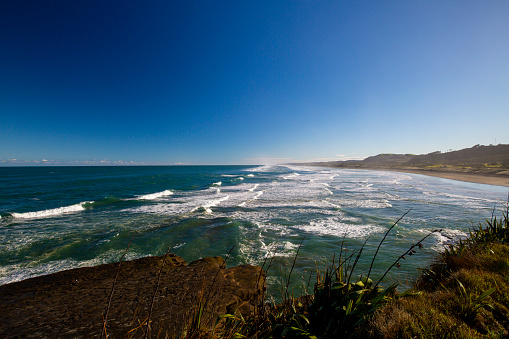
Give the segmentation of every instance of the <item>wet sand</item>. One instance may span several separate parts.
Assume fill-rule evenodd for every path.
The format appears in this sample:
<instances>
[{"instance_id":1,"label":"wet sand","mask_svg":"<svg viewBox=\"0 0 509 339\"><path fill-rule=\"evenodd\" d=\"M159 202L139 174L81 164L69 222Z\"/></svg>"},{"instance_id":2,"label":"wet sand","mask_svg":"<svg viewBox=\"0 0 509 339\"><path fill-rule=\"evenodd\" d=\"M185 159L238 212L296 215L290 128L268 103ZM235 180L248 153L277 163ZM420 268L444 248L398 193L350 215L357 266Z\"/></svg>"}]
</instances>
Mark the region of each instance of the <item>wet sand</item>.
<instances>
[{"instance_id":1,"label":"wet sand","mask_svg":"<svg viewBox=\"0 0 509 339\"><path fill-rule=\"evenodd\" d=\"M493 185L509 187L509 176L497 175L484 175L472 173L443 172L437 171L430 171L414 169L377 169L382 170L394 172L399 172L419 174L431 176L460 181L476 183Z\"/></svg>"}]
</instances>

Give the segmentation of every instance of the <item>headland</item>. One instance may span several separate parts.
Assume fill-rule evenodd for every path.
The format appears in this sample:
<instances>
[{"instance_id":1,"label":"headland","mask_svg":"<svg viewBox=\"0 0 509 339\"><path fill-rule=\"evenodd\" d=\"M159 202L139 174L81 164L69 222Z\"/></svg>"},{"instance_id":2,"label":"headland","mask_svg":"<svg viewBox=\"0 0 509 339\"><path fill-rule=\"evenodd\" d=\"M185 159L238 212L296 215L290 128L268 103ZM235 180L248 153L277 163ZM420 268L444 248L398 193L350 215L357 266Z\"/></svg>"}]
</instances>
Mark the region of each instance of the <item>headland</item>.
<instances>
[{"instance_id":1,"label":"headland","mask_svg":"<svg viewBox=\"0 0 509 339\"><path fill-rule=\"evenodd\" d=\"M226 268L224 259L220 257L208 257L187 264L183 258L171 254L166 256L147 257L125 262L106 264L94 267L83 267L32 278L0 286L0 338L55 338L59 337L80 338L125 338L141 338L149 331L149 337L171 337L181 332L199 311L202 325L214 325L219 316L237 311L248 316L261 303L265 289L265 273L260 267L248 265Z\"/></svg>"},{"instance_id":2,"label":"headland","mask_svg":"<svg viewBox=\"0 0 509 339\"><path fill-rule=\"evenodd\" d=\"M405 154L381 154L358 161L343 161L300 163L295 165L315 166L354 169L378 170L411 173L437 177L461 181L509 187L509 145L500 144L487 146L477 145L470 148L442 153L438 151L423 155Z\"/></svg>"}]
</instances>

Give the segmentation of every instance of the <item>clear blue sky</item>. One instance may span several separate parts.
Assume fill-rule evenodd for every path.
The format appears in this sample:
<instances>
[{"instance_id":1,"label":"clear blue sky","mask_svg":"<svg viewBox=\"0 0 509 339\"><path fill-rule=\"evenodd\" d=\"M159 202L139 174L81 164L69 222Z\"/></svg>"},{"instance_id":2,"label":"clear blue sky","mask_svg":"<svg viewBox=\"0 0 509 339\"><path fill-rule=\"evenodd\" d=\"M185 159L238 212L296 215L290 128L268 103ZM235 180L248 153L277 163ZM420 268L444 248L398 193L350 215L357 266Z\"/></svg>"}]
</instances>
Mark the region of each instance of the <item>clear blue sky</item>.
<instances>
[{"instance_id":1,"label":"clear blue sky","mask_svg":"<svg viewBox=\"0 0 509 339\"><path fill-rule=\"evenodd\" d=\"M425 153L470 147L476 144L509 143L509 1L501 1L178 1L2 0L0 4L0 158L1 164L37 161L68 163L105 160L144 163L234 164L345 159L385 153Z\"/></svg>"}]
</instances>

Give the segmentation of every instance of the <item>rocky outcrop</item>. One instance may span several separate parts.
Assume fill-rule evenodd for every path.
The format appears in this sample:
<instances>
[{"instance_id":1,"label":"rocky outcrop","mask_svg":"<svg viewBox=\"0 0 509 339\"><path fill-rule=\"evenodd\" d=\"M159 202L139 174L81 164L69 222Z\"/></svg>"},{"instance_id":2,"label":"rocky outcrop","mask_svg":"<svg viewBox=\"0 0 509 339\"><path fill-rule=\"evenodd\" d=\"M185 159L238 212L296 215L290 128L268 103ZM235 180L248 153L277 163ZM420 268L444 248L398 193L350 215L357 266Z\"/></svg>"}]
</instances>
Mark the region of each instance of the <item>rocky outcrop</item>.
<instances>
[{"instance_id":1,"label":"rocky outcrop","mask_svg":"<svg viewBox=\"0 0 509 339\"><path fill-rule=\"evenodd\" d=\"M172 335L179 332L195 313L200 301L205 305L202 320L205 325L214 324L218 316L238 310L245 315L252 312L261 302L265 287L265 274L260 267L245 265L225 269L225 260L219 257L201 259L188 264L180 257L170 254L166 258L162 271L163 257L148 257L121 263L107 318L107 333L109 337L118 338L129 336L142 337L147 326L140 326L146 322L155 292L150 324L150 337ZM99 337L103 326L103 320L119 263L115 263L92 267L78 268L0 286L0 337L59 337L86 338ZM162 272L157 286L159 271Z\"/></svg>"}]
</instances>

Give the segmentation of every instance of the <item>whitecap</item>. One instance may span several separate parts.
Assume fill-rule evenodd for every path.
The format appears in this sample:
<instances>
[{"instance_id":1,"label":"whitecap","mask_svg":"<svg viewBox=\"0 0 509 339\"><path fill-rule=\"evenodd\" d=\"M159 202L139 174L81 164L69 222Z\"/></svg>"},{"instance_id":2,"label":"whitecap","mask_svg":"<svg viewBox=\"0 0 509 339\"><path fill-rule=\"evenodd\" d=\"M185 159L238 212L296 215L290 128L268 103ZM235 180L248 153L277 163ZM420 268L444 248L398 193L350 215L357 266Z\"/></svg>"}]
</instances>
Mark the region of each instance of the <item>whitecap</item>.
<instances>
[{"instance_id":1,"label":"whitecap","mask_svg":"<svg viewBox=\"0 0 509 339\"><path fill-rule=\"evenodd\" d=\"M173 192L169 190L164 190L166 191L163 191L151 194L142 195L137 197L137 199L144 200L153 200L162 197L166 196L173 195Z\"/></svg>"},{"instance_id":2,"label":"whitecap","mask_svg":"<svg viewBox=\"0 0 509 339\"><path fill-rule=\"evenodd\" d=\"M211 207L215 207L216 206L222 202L229 199L231 197L228 195L218 199L212 200L206 202L200 206L199 206L192 210L194 211L202 208L204 209L206 213L212 213Z\"/></svg>"},{"instance_id":3,"label":"whitecap","mask_svg":"<svg viewBox=\"0 0 509 339\"><path fill-rule=\"evenodd\" d=\"M74 205L45 210L33 212L15 213L11 213L11 216L15 218L24 219L46 218L69 213L73 213L83 211L85 210L85 205L94 202L82 202Z\"/></svg>"},{"instance_id":4,"label":"whitecap","mask_svg":"<svg viewBox=\"0 0 509 339\"><path fill-rule=\"evenodd\" d=\"M254 187L253 187L247 190L250 192L253 192L258 186L259 188L259 184L255 184Z\"/></svg>"},{"instance_id":5,"label":"whitecap","mask_svg":"<svg viewBox=\"0 0 509 339\"><path fill-rule=\"evenodd\" d=\"M291 174L286 176L282 176L282 178L288 180L293 179L301 175L297 173L293 173Z\"/></svg>"},{"instance_id":6,"label":"whitecap","mask_svg":"<svg viewBox=\"0 0 509 339\"><path fill-rule=\"evenodd\" d=\"M258 199L264 192L265 191L261 191L257 192L257 193L253 199L254 200Z\"/></svg>"}]
</instances>

